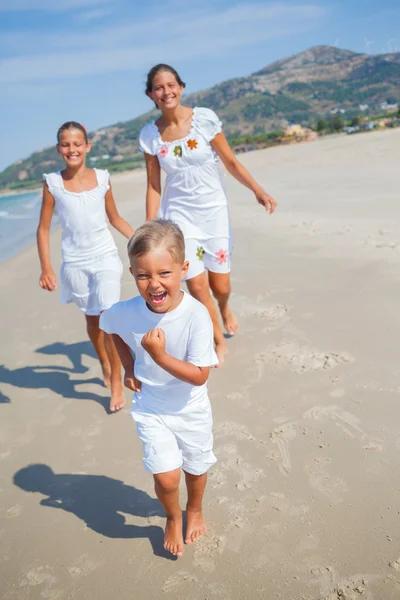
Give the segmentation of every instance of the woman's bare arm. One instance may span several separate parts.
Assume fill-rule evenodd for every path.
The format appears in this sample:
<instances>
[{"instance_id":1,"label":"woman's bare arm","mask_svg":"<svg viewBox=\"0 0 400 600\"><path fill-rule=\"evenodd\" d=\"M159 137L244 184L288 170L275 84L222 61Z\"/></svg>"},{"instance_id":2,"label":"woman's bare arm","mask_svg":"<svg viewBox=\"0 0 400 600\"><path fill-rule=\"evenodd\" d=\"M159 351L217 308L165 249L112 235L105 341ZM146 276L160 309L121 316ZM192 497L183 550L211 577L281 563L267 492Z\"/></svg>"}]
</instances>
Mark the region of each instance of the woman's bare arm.
<instances>
[{"instance_id":1,"label":"woman's bare arm","mask_svg":"<svg viewBox=\"0 0 400 600\"><path fill-rule=\"evenodd\" d=\"M146 220L152 220L156 218L160 206L161 194L161 171L157 156L153 156L149 154L145 153L145 158L147 174L146 212Z\"/></svg>"},{"instance_id":2,"label":"woman's bare arm","mask_svg":"<svg viewBox=\"0 0 400 600\"><path fill-rule=\"evenodd\" d=\"M221 159L229 173L240 183L252 191L255 195L258 202L265 207L267 211L271 214L273 213L277 205L276 201L268 194L264 190L254 179L244 166L240 162L233 153L223 133L221 132L215 136L215 137L211 142L212 147Z\"/></svg>"},{"instance_id":3,"label":"woman's bare arm","mask_svg":"<svg viewBox=\"0 0 400 600\"><path fill-rule=\"evenodd\" d=\"M120 216L113 196L112 188L110 183L110 187L106 194L105 199L105 205L107 216L111 225L118 231L127 238L130 239L134 232L133 228Z\"/></svg>"}]
</instances>

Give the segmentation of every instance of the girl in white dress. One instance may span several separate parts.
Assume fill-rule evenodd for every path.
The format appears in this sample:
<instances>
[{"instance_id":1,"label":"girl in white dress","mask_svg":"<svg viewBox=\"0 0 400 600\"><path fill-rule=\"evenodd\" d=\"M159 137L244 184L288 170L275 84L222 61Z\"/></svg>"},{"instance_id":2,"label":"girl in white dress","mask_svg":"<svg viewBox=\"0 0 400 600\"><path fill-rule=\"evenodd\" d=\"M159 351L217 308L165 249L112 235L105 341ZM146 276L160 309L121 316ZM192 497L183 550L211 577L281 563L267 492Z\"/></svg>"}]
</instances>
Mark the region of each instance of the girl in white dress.
<instances>
[{"instance_id":1,"label":"girl in white dress","mask_svg":"<svg viewBox=\"0 0 400 600\"><path fill-rule=\"evenodd\" d=\"M218 303L225 329L229 335L234 335L238 329L237 321L228 304L231 289L230 278L232 241L227 201L216 159L217 154L231 175L254 193L257 201L271 214L277 203L255 181L242 164L238 161L230 148L222 131L221 124L216 114L208 108L188 108L181 105L180 101L185 85L176 71L168 65L158 64L148 72L146 93L162 112L161 117L145 126L139 136L140 148L145 154L147 173L146 219L153 220L160 210L160 217L171 220L178 224L185 237L186 255L189 265L186 281L190 293L207 307L213 322L216 351L221 365L227 350L226 341L219 323L218 315L210 294L210 287ZM167 175L161 201L161 168Z\"/></svg>"},{"instance_id":2,"label":"girl in white dress","mask_svg":"<svg viewBox=\"0 0 400 600\"><path fill-rule=\"evenodd\" d=\"M110 411L114 412L120 410L124 404L120 362L111 337L99 329L100 313L120 300L120 281L122 273L122 266L114 240L108 227L107 220L125 237L130 238L133 234L133 229L118 213L112 193L108 171L86 168L86 154L92 149L86 130L80 123L67 122L60 127L57 134L57 150L66 164L66 168L62 171L45 175L42 207L37 235L38 249L42 271L39 282L40 287L51 292L56 289L56 276L51 266L49 234L53 213L55 207L63 230L62 231L61 303L74 302L85 315L88 335L98 355L103 372L105 385L111 388Z\"/></svg>"}]
</instances>

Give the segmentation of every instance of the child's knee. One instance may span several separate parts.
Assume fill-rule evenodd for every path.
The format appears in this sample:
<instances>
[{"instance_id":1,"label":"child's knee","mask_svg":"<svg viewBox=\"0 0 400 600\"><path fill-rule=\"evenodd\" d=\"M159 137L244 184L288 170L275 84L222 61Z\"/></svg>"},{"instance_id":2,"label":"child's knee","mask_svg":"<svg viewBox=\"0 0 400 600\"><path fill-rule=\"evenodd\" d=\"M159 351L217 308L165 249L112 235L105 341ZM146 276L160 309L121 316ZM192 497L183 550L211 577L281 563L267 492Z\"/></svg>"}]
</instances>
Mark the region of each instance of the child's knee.
<instances>
[{"instance_id":1,"label":"child's knee","mask_svg":"<svg viewBox=\"0 0 400 600\"><path fill-rule=\"evenodd\" d=\"M180 469L176 469L176 470L164 473L154 474L154 479L156 488L160 488L164 493L170 493L175 491L179 487L180 479Z\"/></svg>"},{"instance_id":2,"label":"child's knee","mask_svg":"<svg viewBox=\"0 0 400 600\"><path fill-rule=\"evenodd\" d=\"M212 290L214 297L218 300L227 299L229 296L231 292L231 287L230 282L225 282L223 283L213 284L212 286Z\"/></svg>"},{"instance_id":3,"label":"child's knee","mask_svg":"<svg viewBox=\"0 0 400 600\"><path fill-rule=\"evenodd\" d=\"M195 297L198 300L203 303L210 297L210 290L208 282L206 276L202 277L196 278L187 282L188 287L191 295Z\"/></svg>"}]
</instances>

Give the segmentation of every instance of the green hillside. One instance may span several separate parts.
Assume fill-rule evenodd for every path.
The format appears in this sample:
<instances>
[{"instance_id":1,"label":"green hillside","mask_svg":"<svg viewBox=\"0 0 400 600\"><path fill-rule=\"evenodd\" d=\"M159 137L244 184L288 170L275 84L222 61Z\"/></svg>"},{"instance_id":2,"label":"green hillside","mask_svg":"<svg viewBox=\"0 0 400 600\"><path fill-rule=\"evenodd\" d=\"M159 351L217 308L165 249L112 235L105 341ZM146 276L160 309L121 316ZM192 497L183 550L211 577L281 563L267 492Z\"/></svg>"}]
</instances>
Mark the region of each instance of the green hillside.
<instances>
[{"instance_id":1,"label":"green hillside","mask_svg":"<svg viewBox=\"0 0 400 600\"><path fill-rule=\"evenodd\" d=\"M335 110L343 110L347 119L361 112L367 115L382 111L382 104L400 103L400 53L380 55L365 55L327 46L318 46L298 54L273 63L251 75L222 82L212 88L186 96L183 102L188 106L205 106L217 111L224 124L224 130L228 139L247 134L258 134L282 128L290 122L311 124ZM113 171L127 170L143 164L143 158L137 147L137 137L142 126L158 114L155 110L144 115L90 133L93 144L90 161L93 166L106 167ZM27 158L11 165L0 174L0 189L21 189L31 187L42 180L42 174L63 167L54 148L48 148L34 153Z\"/></svg>"}]
</instances>

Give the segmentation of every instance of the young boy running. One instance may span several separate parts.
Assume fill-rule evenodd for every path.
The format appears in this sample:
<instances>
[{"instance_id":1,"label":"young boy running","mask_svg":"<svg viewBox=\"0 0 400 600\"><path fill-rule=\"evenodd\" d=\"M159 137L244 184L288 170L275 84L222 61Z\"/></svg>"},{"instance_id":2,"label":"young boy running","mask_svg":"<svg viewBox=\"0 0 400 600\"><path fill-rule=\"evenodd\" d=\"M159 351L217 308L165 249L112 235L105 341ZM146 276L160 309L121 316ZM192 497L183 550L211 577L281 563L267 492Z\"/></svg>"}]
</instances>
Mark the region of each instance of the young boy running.
<instances>
[{"instance_id":1,"label":"young boy running","mask_svg":"<svg viewBox=\"0 0 400 600\"><path fill-rule=\"evenodd\" d=\"M207 384L210 368L219 363L213 348L213 327L208 311L202 304L179 288L187 272L188 263L185 259L184 237L178 226L168 220L153 220L138 228L128 244L128 254L131 266L130 270L135 279L140 296L115 304L101 315L100 326L105 332L111 334L125 370L124 385L134 391L132 413L144 451L144 467L153 474L156 494L164 508L167 516L164 547L179 558L183 554L182 511L179 504L179 485L182 468L184 472L187 490L187 526L184 543L191 543L207 532L202 511L202 501L207 479L207 471L217 461L213 452L212 415L207 390Z\"/></svg>"}]
</instances>

